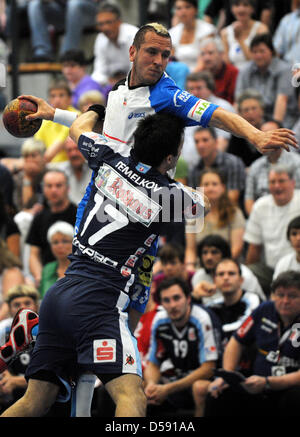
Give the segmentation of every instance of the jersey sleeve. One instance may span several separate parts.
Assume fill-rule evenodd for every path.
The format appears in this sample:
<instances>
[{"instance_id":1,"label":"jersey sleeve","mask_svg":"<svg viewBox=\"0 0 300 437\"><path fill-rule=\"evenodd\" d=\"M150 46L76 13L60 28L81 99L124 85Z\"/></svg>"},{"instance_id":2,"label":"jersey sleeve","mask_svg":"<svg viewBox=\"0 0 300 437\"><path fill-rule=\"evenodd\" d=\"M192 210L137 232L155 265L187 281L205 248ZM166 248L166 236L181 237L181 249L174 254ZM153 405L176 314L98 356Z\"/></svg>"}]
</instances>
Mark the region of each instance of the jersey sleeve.
<instances>
[{"instance_id":1,"label":"jersey sleeve","mask_svg":"<svg viewBox=\"0 0 300 437\"><path fill-rule=\"evenodd\" d=\"M207 127L214 111L218 108L218 106L205 100L198 98L184 90L178 88L172 79L164 77L155 87L151 87L150 96L151 105L155 110L157 112L166 111L184 119L187 127L188 126L200 125L204 127Z\"/></svg>"},{"instance_id":2,"label":"jersey sleeve","mask_svg":"<svg viewBox=\"0 0 300 437\"><path fill-rule=\"evenodd\" d=\"M260 308L260 306L254 310L246 319L239 328L233 335L236 340L243 345L250 345L254 343L255 341L256 333L255 335L256 329L256 325L259 318Z\"/></svg>"},{"instance_id":3,"label":"jersey sleeve","mask_svg":"<svg viewBox=\"0 0 300 437\"><path fill-rule=\"evenodd\" d=\"M97 170L102 162L106 154L108 153L112 154L113 153L112 149L108 146L108 142L103 135L92 132L87 132L80 135L78 142L78 148L87 161L89 166L93 170Z\"/></svg>"}]
</instances>

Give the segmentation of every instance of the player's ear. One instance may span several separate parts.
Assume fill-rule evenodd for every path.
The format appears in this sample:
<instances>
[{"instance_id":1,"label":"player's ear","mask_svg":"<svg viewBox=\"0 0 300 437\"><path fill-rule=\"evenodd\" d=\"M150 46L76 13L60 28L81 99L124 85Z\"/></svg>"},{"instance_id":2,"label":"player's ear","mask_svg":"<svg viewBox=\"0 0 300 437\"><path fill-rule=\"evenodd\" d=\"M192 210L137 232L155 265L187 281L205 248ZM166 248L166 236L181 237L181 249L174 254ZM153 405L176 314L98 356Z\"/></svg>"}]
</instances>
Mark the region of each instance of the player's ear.
<instances>
[{"instance_id":1,"label":"player's ear","mask_svg":"<svg viewBox=\"0 0 300 437\"><path fill-rule=\"evenodd\" d=\"M135 46L133 45L131 45L129 49L129 59L132 63L134 61L136 56L137 50Z\"/></svg>"}]
</instances>

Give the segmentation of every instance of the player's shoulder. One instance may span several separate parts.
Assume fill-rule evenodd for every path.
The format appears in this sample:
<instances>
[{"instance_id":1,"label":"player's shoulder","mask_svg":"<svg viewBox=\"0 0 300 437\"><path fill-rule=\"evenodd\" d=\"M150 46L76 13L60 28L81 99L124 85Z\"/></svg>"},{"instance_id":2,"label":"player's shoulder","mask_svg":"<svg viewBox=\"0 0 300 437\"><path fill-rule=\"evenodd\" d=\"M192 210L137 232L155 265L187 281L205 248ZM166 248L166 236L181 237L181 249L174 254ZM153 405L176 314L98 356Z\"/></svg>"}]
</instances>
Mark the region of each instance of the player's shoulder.
<instances>
[{"instance_id":1,"label":"player's shoulder","mask_svg":"<svg viewBox=\"0 0 300 437\"><path fill-rule=\"evenodd\" d=\"M191 309L190 320L191 321L195 322L197 324L201 324L205 323L211 325L211 317L209 311L203 307L199 305L197 305L193 304Z\"/></svg>"},{"instance_id":2,"label":"player's shoulder","mask_svg":"<svg viewBox=\"0 0 300 437\"><path fill-rule=\"evenodd\" d=\"M161 308L155 315L153 319L152 326L156 329L161 326L170 323L170 319L168 315L166 310L163 308Z\"/></svg>"},{"instance_id":3,"label":"player's shoulder","mask_svg":"<svg viewBox=\"0 0 300 437\"><path fill-rule=\"evenodd\" d=\"M120 87L125 85L126 83L127 78L126 77L119 80L119 81L115 83L111 90L111 92L113 91L117 91L119 88Z\"/></svg>"}]
</instances>

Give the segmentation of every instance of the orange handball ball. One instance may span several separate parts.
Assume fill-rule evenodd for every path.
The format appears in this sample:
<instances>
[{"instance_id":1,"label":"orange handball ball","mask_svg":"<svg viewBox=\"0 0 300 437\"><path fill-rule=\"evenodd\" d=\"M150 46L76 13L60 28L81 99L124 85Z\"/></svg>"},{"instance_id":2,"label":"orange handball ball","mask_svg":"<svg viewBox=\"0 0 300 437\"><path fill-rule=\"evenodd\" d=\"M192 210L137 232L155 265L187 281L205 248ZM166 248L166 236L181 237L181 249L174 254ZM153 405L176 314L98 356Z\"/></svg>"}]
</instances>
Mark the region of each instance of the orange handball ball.
<instances>
[{"instance_id":1,"label":"orange handball ball","mask_svg":"<svg viewBox=\"0 0 300 437\"><path fill-rule=\"evenodd\" d=\"M37 112L37 107L36 103L32 101L25 98L18 98L9 102L5 108L3 112L3 122L6 129L10 134L16 137L23 138L32 137L39 129L42 123L42 119L38 119L29 121L24 118L28 115Z\"/></svg>"}]
</instances>

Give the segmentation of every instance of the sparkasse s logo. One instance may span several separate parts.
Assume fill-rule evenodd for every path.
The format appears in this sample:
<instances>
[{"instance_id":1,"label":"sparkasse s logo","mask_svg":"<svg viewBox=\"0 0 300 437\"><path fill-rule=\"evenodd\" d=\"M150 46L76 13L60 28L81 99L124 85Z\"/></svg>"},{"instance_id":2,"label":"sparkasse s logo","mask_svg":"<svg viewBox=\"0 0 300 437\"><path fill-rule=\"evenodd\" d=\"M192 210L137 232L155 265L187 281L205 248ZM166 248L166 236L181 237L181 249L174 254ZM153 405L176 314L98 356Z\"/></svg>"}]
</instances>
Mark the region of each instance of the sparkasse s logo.
<instances>
[{"instance_id":1,"label":"sparkasse s logo","mask_svg":"<svg viewBox=\"0 0 300 437\"><path fill-rule=\"evenodd\" d=\"M116 340L114 339L103 339L101 340L94 340L93 344L94 356L94 362L97 363L102 362L100 363L109 362L115 362L116 360Z\"/></svg>"}]
</instances>

